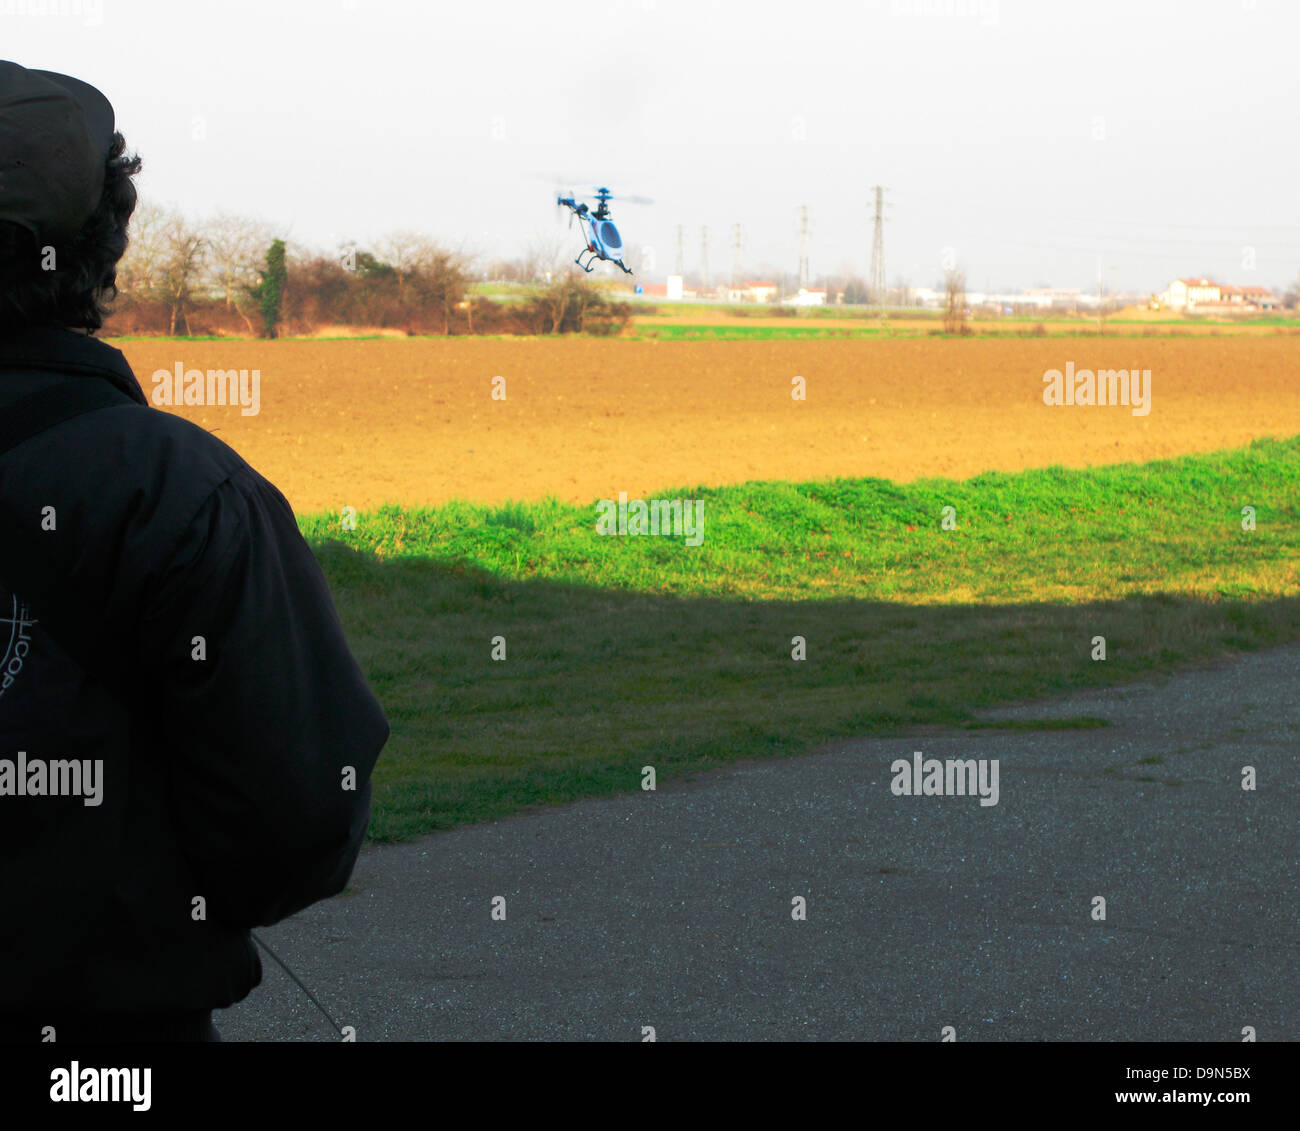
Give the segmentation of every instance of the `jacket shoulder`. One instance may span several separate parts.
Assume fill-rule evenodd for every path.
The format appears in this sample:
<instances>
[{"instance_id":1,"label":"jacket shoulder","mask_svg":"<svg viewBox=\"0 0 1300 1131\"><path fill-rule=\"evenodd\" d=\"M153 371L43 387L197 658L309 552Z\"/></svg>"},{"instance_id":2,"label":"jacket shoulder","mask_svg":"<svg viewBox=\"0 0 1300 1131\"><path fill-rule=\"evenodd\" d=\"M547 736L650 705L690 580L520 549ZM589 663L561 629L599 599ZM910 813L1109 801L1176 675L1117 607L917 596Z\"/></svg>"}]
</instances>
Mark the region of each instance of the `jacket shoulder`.
<instances>
[{"instance_id":1,"label":"jacket shoulder","mask_svg":"<svg viewBox=\"0 0 1300 1131\"><path fill-rule=\"evenodd\" d=\"M123 404L88 412L31 437L0 458L0 506L7 510L39 502L41 506L64 504L75 511L86 505L102 515L142 512L160 535L160 526L178 527L188 520L212 491L234 473L249 467L241 456L220 439L187 420L141 404Z\"/></svg>"}]
</instances>

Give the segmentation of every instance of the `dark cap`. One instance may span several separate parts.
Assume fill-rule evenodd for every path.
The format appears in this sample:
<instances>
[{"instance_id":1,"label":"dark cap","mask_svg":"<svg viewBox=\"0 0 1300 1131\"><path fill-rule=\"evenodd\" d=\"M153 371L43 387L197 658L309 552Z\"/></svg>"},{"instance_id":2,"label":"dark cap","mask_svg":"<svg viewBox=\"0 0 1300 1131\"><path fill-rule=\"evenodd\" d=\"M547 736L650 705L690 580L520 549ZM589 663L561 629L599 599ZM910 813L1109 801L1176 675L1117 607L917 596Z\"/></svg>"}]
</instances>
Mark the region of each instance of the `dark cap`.
<instances>
[{"instance_id":1,"label":"dark cap","mask_svg":"<svg viewBox=\"0 0 1300 1131\"><path fill-rule=\"evenodd\" d=\"M114 110L104 95L89 84L62 74L23 68L16 63L0 60L0 221L10 221L30 230L39 242L68 241L79 232L98 205L102 193L106 161L115 129Z\"/></svg>"}]
</instances>

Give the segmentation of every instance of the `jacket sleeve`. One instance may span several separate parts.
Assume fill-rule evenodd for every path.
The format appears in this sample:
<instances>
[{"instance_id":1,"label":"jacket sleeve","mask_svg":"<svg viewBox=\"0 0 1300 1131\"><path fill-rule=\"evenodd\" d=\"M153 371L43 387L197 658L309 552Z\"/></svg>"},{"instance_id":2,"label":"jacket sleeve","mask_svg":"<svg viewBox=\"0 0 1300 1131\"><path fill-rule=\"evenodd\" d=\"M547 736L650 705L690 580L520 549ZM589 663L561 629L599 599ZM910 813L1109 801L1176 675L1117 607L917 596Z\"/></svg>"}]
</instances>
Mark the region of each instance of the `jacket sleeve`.
<instances>
[{"instance_id":1,"label":"jacket sleeve","mask_svg":"<svg viewBox=\"0 0 1300 1131\"><path fill-rule=\"evenodd\" d=\"M211 919L247 927L271 924L343 889L354 867L369 819L371 771L390 732L387 721L348 646L323 573L298 528L288 503L276 488L251 469L243 466L212 492L184 533L143 604L138 644L153 741L168 778L178 841L202 889Z\"/></svg>"}]
</instances>

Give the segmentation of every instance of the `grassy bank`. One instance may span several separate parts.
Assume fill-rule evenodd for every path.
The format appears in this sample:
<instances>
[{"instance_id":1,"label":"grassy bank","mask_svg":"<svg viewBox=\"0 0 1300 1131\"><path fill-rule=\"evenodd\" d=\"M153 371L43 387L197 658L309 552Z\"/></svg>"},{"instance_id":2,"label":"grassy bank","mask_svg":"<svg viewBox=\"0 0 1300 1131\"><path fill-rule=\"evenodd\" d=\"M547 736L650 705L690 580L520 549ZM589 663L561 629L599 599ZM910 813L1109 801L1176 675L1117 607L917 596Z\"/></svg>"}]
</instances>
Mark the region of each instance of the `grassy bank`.
<instances>
[{"instance_id":1,"label":"grassy bank","mask_svg":"<svg viewBox=\"0 0 1300 1131\"><path fill-rule=\"evenodd\" d=\"M984 705L1121 681L1198 660L1300 637L1300 453L1300 437L1222 453L1083 471L1050 470L898 485L878 479L662 491L704 503L704 540L695 548L674 537L601 537L594 532L595 509L548 501L488 507L459 502L426 511L390 507L359 516L356 532L340 532L336 518L306 515L301 522L329 577L354 646L389 714L394 733L378 771L373 838L389 840L507 814L528 805L638 788L643 764L670 778L749 757L798 754L817 741L938 723L963 725ZM1241 509L1255 507L1257 530L1242 531ZM1107 660L1091 659L1095 636L1106 637ZM940 528L944 506L955 508L956 530ZM806 639L807 659L790 658L795 636ZM492 660L494 637L505 638L506 660Z\"/></svg>"}]
</instances>

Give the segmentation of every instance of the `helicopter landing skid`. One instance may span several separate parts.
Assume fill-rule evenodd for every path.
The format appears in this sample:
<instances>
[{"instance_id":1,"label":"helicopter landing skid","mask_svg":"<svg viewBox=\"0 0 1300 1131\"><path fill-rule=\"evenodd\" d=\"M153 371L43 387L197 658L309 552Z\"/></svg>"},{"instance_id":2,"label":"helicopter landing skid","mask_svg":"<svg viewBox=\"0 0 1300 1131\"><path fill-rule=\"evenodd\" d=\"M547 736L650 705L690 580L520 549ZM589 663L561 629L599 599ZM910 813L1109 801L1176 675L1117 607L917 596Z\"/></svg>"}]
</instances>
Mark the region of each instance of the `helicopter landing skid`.
<instances>
[{"instance_id":1,"label":"helicopter landing skid","mask_svg":"<svg viewBox=\"0 0 1300 1131\"><path fill-rule=\"evenodd\" d=\"M591 273L594 269L594 263L603 258L588 249L584 249L574 261L585 273ZM611 262L617 266L627 274L632 275L633 271L625 266L621 260L615 260L605 259L606 262ZM582 260L582 254L589 254L590 257L585 264Z\"/></svg>"}]
</instances>

